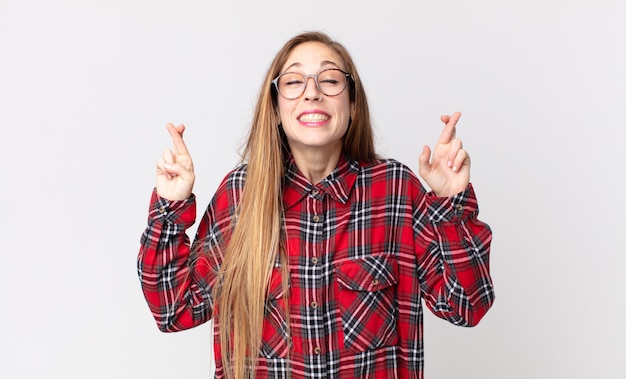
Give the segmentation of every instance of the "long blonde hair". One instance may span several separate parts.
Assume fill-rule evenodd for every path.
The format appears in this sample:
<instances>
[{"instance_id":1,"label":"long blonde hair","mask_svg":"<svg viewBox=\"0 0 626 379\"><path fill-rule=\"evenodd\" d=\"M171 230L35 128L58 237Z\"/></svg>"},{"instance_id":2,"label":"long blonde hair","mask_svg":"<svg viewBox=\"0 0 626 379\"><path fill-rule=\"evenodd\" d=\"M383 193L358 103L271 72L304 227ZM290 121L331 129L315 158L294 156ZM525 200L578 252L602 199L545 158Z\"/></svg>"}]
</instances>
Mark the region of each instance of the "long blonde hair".
<instances>
[{"instance_id":1,"label":"long blonde hair","mask_svg":"<svg viewBox=\"0 0 626 379\"><path fill-rule=\"evenodd\" d=\"M216 307L222 365L227 377L236 379L253 378L258 355L261 347L263 322L269 281L277 260L280 258L284 290L288 288L288 262L283 244L284 235L281 227L283 206L282 193L285 165L289 150L286 138L278 126L277 94L271 83L272 79L277 76L294 48L304 42L320 42L332 49L342 58L345 70L353 75L349 88L351 101L355 107L355 113L343 141L343 150L353 159L366 162L376 159L371 122L365 93L354 64L346 49L322 32L305 32L290 39L276 55L263 81L250 131L242 153L242 162L247 162L247 175L231 236L226 248L217 283L213 291Z\"/></svg>"}]
</instances>

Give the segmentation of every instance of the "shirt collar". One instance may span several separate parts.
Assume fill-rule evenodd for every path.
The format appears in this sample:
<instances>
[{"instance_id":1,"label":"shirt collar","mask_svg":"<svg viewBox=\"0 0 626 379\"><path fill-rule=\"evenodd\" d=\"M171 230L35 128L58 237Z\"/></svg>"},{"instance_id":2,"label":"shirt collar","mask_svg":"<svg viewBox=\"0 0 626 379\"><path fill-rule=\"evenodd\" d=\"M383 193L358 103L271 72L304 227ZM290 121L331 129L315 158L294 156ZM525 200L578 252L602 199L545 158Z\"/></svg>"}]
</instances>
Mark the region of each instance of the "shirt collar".
<instances>
[{"instance_id":1,"label":"shirt collar","mask_svg":"<svg viewBox=\"0 0 626 379\"><path fill-rule=\"evenodd\" d=\"M324 179L316 185L312 184L301 172L298 168L292 156L289 157L286 163L285 185L284 192L284 204L286 210L294 205L306 196L316 196L323 197L324 194L328 194L331 198L343 204L346 204L357 177L360 167L358 162L350 159L345 155L341 155L336 168Z\"/></svg>"}]
</instances>

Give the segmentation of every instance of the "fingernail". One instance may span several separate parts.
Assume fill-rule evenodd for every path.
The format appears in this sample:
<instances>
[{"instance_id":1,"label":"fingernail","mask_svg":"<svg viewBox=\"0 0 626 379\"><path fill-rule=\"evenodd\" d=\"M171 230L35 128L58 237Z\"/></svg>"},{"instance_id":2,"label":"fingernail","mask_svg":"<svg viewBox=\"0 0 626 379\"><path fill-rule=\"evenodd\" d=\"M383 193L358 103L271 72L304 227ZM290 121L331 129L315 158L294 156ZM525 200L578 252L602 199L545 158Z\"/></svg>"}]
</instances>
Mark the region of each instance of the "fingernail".
<instances>
[{"instance_id":1,"label":"fingernail","mask_svg":"<svg viewBox=\"0 0 626 379\"><path fill-rule=\"evenodd\" d=\"M164 163L163 166L164 168L168 169L172 167L169 163Z\"/></svg>"},{"instance_id":2,"label":"fingernail","mask_svg":"<svg viewBox=\"0 0 626 379\"><path fill-rule=\"evenodd\" d=\"M457 167L455 165L452 169L453 171L457 171Z\"/></svg>"},{"instance_id":3,"label":"fingernail","mask_svg":"<svg viewBox=\"0 0 626 379\"><path fill-rule=\"evenodd\" d=\"M447 163L448 167L452 167L452 161L448 161Z\"/></svg>"}]
</instances>

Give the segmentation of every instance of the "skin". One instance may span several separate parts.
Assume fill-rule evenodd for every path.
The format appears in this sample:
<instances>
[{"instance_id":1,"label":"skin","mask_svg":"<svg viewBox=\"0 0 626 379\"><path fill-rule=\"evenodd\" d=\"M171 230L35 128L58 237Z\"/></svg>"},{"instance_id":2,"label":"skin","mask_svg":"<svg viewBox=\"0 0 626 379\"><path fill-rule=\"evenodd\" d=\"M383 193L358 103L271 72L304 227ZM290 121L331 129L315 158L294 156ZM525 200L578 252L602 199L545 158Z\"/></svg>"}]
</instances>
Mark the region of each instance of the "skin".
<instances>
[{"instance_id":1,"label":"skin","mask_svg":"<svg viewBox=\"0 0 626 379\"><path fill-rule=\"evenodd\" d=\"M456 125L461 115L460 111L450 115L442 115L440 118L445 125L443 130L431 156L431 150L429 146L425 145L423 151L419 157L419 173L420 175L437 196L445 197L454 195L466 189L469 183L470 177L470 169L471 161L468 153L463 147L462 141L456 137Z\"/></svg>"},{"instance_id":2,"label":"skin","mask_svg":"<svg viewBox=\"0 0 626 379\"><path fill-rule=\"evenodd\" d=\"M347 89L338 96L330 97L325 95L318 90L313 79L309 77L305 91L298 99L288 100L279 96L278 107L279 116L297 165L304 175L313 183L317 183L327 176L336 166L341 154L343 136L348 128L348 121L354 110L354 106L350 102ZM470 178L470 158L460 139L456 138L456 125L461 115L460 111L450 115L443 115L439 117L445 126L433 150L429 146L425 145L419 157L419 174L437 196L451 196L466 189ZM173 147L164 150L157 164L157 192L160 196L170 200L184 200L191 196L195 179L193 161L183 140L185 126L168 123L166 127L172 139ZM315 73L330 67L342 68L340 58L334 54L332 50L320 43L309 42L300 45L293 50L281 72L294 71L305 75ZM327 116L327 120L312 122L304 122L300 117L306 113L317 113Z\"/></svg>"},{"instance_id":3,"label":"skin","mask_svg":"<svg viewBox=\"0 0 626 379\"><path fill-rule=\"evenodd\" d=\"M308 78L304 93L298 99L290 100L278 96L279 118L287 137L292 154L299 169L312 183L317 183L326 177L336 166L341 154L342 146L342 139L348 127L349 119L355 109L349 98L349 93L347 89L337 96L325 96L317 87L313 78ZM280 72L296 72L303 75L314 74L328 68L336 68L343 69L341 58L325 45L317 42L309 42L297 46L291 53ZM307 122L302 116L312 114L326 116L326 120L314 122Z\"/></svg>"},{"instance_id":4,"label":"skin","mask_svg":"<svg viewBox=\"0 0 626 379\"><path fill-rule=\"evenodd\" d=\"M162 157L157 164L157 182L156 187L158 195L169 200L185 200L191 196L195 180L195 176L193 162L186 146L183 140L183 134L185 130L185 126L181 124L177 126L171 123L167 123L166 127L172 139L173 147L163 150Z\"/></svg>"}]
</instances>

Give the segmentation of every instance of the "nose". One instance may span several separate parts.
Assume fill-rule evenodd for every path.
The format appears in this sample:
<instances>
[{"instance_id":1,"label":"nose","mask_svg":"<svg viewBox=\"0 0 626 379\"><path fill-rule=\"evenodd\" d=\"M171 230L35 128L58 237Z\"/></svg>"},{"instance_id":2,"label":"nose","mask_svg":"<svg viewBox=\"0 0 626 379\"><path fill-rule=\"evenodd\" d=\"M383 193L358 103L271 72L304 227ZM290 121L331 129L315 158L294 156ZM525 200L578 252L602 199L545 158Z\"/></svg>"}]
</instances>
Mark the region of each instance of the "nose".
<instances>
[{"instance_id":1,"label":"nose","mask_svg":"<svg viewBox=\"0 0 626 379\"><path fill-rule=\"evenodd\" d=\"M321 100L322 96L322 94L318 87L314 77L310 76L305 79L306 83L304 94L305 101L306 100Z\"/></svg>"}]
</instances>

